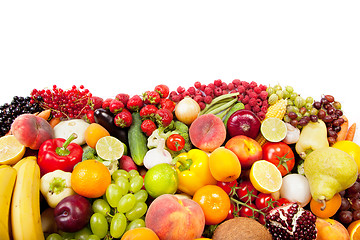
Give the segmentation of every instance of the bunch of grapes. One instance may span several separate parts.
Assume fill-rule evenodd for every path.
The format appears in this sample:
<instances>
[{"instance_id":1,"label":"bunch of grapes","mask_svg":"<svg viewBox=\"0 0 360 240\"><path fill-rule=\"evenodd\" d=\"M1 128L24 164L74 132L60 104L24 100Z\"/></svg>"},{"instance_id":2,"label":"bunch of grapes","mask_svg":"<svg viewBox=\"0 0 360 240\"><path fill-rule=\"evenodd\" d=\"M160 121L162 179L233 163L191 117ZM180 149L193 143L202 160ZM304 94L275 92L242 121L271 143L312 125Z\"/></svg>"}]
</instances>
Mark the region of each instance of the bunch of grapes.
<instances>
[{"instance_id":1,"label":"bunch of grapes","mask_svg":"<svg viewBox=\"0 0 360 240\"><path fill-rule=\"evenodd\" d=\"M350 187L344 191L340 191L341 199L341 205L336 215L336 219L345 225L349 225L352 221L360 220L360 178L358 175L358 178L356 182Z\"/></svg>"},{"instance_id":2,"label":"bunch of grapes","mask_svg":"<svg viewBox=\"0 0 360 240\"><path fill-rule=\"evenodd\" d=\"M139 227L145 227L145 223L143 219L148 207L146 202L148 197L147 191L143 189L143 177L139 175L139 171L133 170L128 172L122 169L117 169L112 175L113 182L109 185L103 198L96 199L92 204L93 214L90 220L90 226L92 233L100 238L108 237L110 239L115 238L119 238L128 230Z\"/></svg>"}]
</instances>

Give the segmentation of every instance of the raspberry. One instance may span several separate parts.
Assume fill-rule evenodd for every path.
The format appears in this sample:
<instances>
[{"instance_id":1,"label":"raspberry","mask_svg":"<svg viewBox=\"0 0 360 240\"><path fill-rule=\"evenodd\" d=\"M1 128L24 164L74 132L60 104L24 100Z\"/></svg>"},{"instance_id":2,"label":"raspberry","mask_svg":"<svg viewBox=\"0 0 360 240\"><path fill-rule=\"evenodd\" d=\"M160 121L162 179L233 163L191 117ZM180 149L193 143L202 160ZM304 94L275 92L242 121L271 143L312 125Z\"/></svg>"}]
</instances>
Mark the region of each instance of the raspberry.
<instances>
[{"instance_id":1,"label":"raspberry","mask_svg":"<svg viewBox=\"0 0 360 240\"><path fill-rule=\"evenodd\" d=\"M259 86L263 92L264 91L267 89L267 86L262 84L260 84Z\"/></svg>"},{"instance_id":2,"label":"raspberry","mask_svg":"<svg viewBox=\"0 0 360 240\"><path fill-rule=\"evenodd\" d=\"M206 104L210 104L212 101L212 97L209 95L208 95L204 97L204 101Z\"/></svg>"},{"instance_id":3,"label":"raspberry","mask_svg":"<svg viewBox=\"0 0 360 240\"><path fill-rule=\"evenodd\" d=\"M252 107L257 106L256 98L250 98L249 103L250 106Z\"/></svg>"},{"instance_id":4,"label":"raspberry","mask_svg":"<svg viewBox=\"0 0 360 240\"><path fill-rule=\"evenodd\" d=\"M238 79L234 79L232 82L235 86L239 86L241 83L242 82Z\"/></svg>"},{"instance_id":5,"label":"raspberry","mask_svg":"<svg viewBox=\"0 0 360 240\"><path fill-rule=\"evenodd\" d=\"M230 91L235 89L235 87L233 83L229 83L227 86L228 90L230 90Z\"/></svg>"},{"instance_id":6,"label":"raspberry","mask_svg":"<svg viewBox=\"0 0 360 240\"><path fill-rule=\"evenodd\" d=\"M194 87L197 89L200 89L202 85L201 84L199 81L197 81L194 83Z\"/></svg>"},{"instance_id":7,"label":"raspberry","mask_svg":"<svg viewBox=\"0 0 360 240\"><path fill-rule=\"evenodd\" d=\"M245 81L243 81L242 80L241 85L245 87L245 89L248 89L249 87L249 83Z\"/></svg>"},{"instance_id":8,"label":"raspberry","mask_svg":"<svg viewBox=\"0 0 360 240\"><path fill-rule=\"evenodd\" d=\"M170 97L171 100L177 103L178 102L182 99L182 96L180 95L174 95Z\"/></svg>"},{"instance_id":9,"label":"raspberry","mask_svg":"<svg viewBox=\"0 0 360 240\"><path fill-rule=\"evenodd\" d=\"M223 93L222 89L218 87L216 88L215 88L214 92L215 96L221 96Z\"/></svg>"},{"instance_id":10,"label":"raspberry","mask_svg":"<svg viewBox=\"0 0 360 240\"><path fill-rule=\"evenodd\" d=\"M228 86L224 81L220 87L222 90L227 90L228 88Z\"/></svg>"},{"instance_id":11,"label":"raspberry","mask_svg":"<svg viewBox=\"0 0 360 240\"><path fill-rule=\"evenodd\" d=\"M257 98L256 101L258 106L262 106L262 105L263 101L262 103L261 99Z\"/></svg>"},{"instance_id":12,"label":"raspberry","mask_svg":"<svg viewBox=\"0 0 360 240\"><path fill-rule=\"evenodd\" d=\"M244 100L244 95L240 94L239 96L238 94L238 101L242 102L243 98Z\"/></svg>"},{"instance_id":13,"label":"raspberry","mask_svg":"<svg viewBox=\"0 0 360 240\"><path fill-rule=\"evenodd\" d=\"M193 99L197 102L199 103L203 101L204 99L205 98L199 95L196 95Z\"/></svg>"},{"instance_id":14,"label":"raspberry","mask_svg":"<svg viewBox=\"0 0 360 240\"><path fill-rule=\"evenodd\" d=\"M228 94L228 91L226 90L222 90L222 95Z\"/></svg>"},{"instance_id":15,"label":"raspberry","mask_svg":"<svg viewBox=\"0 0 360 240\"><path fill-rule=\"evenodd\" d=\"M245 89L246 90L244 86L238 86L238 92L241 93L245 93Z\"/></svg>"},{"instance_id":16,"label":"raspberry","mask_svg":"<svg viewBox=\"0 0 360 240\"><path fill-rule=\"evenodd\" d=\"M242 103L247 104L248 104L250 99L248 95L245 95L242 101Z\"/></svg>"},{"instance_id":17,"label":"raspberry","mask_svg":"<svg viewBox=\"0 0 360 240\"><path fill-rule=\"evenodd\" d=\"M259 95L259 98L263 100L266 100L268 96L268 92L264 91L261 91Z\"/></svg>"},{"instance_id":18,"label":"raspberry","mask_svg":"<svg viewBox=\"0 0 360 240\"><path fill-rule=\"evenodd\" d=\"M266 113L268 108L268 106L267 105L263 105L261 108L261 112L262 112Z\"/></svg>"},{"instance_id":19,"label":"raspberry","mask_svg":"<svg viewBox=\"0 0 360 240\"><path fill-rule=\"evenodd\" d=\"M185 91L185 88L180 86L177 88L177 92L181 94L182 93Z\"/></svg>"},{"instance_id":20,"label":"raspberry","mask_svg":"<svg viewBox=\"0 0 360 240\"><path fill-rule=\"evenodd\" d=\"M257 87L257 83L253 81L251 83L250 81L249 87L253 89L256 87Z\"/></svg>"},{"instance_id":21,"label":"raspberry","mask_svg":"<svg viewBox=\"0 0 360 240\"><path fill-rule=\"evenodd\" d=\"M255 93L260 94L262 90L261 89L261 88L257 86L258 87L256 87L253 89Z\"/></svg>"},{"instance_id":22,"label":"raspberry","mask_svg":"<svg viewBox=\"0 0 360 240\"><path fill-rule=\"evenodd\" d=\"M216 79L218 80L214 80L214 84L216 87L220 87L222 84L222 83L221 79Z\"/></svg>"},{"instance_id":23,"label":"raspberry","mask_svg":"<svg viewBox=\"0 0 360 240\"><path fill-rule=\"evenodd\" d=\"M245 104L244 109L249 110L251 110L251 106L249 104Z\"/></svg>"},{"instance_id":24,"label":"raspberry","mask_svg":"<svg viewBox=\"0 0 360 240\"><path fill-rule=\"evenodd\" d=\"M262 111L259 112L255 114L259 117L259 118L262 122L265 118L265 113Z\"/></svg>"},{"instance_id":25,"label":"raspberry","mask_svg":"<svg viewBox=\"0 0 360 240\"><path fill-rule=\"evenodd\" d=\"M207 86L204 84L202 84L200 88L201 91L204 91Z\"/></svg>"},{"instance_id":26,"label":"raspberry","mask_svg":"<svg viewBox=\"0 0 360 240\"><path fill-rule=\"evenodd\" d=\"M184 91L181 95L182 95L182 97L190 96L190 93L188 91Z\"/></svg>"},{"instance_id":27,"label":"raspberry","mask_svg":"<svg viewBox=\"0 0 360 240\"><path fill-rule=\"evenodd\" d=\"M217 87L212 83L208 84L208 87L212 88L210 89L215 89Z\"/></svg>"},{"instance_id":28,"label":"raspberry","mask_svg":"<svg viewBox=\"0 0 360 240\"><path fill-rule=\"evenodd\" d=\"M190 95L195 95L195 87L189 87L187 91L188 91Z\"/></svg>"},{"instance_id":29,"label":"raspberry","mask_svg":"<svg viewBox=\"0 0 360 240\"><path fill-rule=\"evenodd\" d=\"M177 93L176 91L175 91L171 91L169 95L171 97L178 94Z\"/></svg>"},{"instance_id":30,"label":"raspberry","mask_svg":"<svg viewBox=\"0 0 360 240\"><path fill-rule=\"evenodd\" d=\"M201 91L202 90L197 89L195 92L195 96L202 96L203 95Z\"/></svg>"},{"instance_id":31,"label":"raspberry","mask_svg":"<svg viewBox=\"0 0 360 240\"><path fill-rule=\"evenodd\" d=\"M207 105L203 102L199 102L198 104L199 104L201 110L203 110L206 106Z\"/></svg>"},{"instance_id":32,"label":"raspberry","mask_svg":"<svg viewBox=\"0 0 360 240\"><path fill-rule=\"evenodd\" d=\"M257 94L253 91L249 91L249 93L248 94L250 98L255 98L255 100L258 96L258 94Z\"/></svg>"},{"instance_id":33,"label":"raspberry","mask_svg":"<svg viewBox=\"0 0 360 240\"><path fill-rule=\"evenodd\" d=\"M205 95L212 95L213 93L213 89L209 87L206 87L204 91Z\"/></svg>"},{"instance_id":34,"label":"raspberry","mask_svg":"<svg viewBox=\"0 0 360 240\"><path fill-rule=\"evenodd\" d=\"M252 107L252 111L255 113L260 112L261 109L260 108L258 105L254 105L256 106Z\"/></svg>"}]
</instances>

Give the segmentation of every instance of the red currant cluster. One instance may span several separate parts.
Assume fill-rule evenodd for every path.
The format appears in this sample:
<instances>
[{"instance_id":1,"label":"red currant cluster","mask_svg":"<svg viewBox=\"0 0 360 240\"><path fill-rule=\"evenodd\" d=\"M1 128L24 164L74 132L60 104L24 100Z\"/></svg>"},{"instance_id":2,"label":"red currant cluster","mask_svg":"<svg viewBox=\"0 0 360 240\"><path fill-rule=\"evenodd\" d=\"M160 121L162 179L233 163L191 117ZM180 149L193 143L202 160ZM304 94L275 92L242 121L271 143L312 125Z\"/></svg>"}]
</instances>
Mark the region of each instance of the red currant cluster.
<instances>
[{"instance_id":1,"label":"red currant cluster","mask_svg":"<svg viewBox=\"0 0 360 240\"><path fill-rule=\"evenodd\" d=\"M43 89L39 90L34 88L31 93L31 103L37 103L44 109L52 109L52 116L59 118L82 118L91 108L89 104L89 101L92 95L82 84L79 88L73 85L71 89L65 90L54 85L53 85L52 89Z\"/></svg>"}]
</instances>

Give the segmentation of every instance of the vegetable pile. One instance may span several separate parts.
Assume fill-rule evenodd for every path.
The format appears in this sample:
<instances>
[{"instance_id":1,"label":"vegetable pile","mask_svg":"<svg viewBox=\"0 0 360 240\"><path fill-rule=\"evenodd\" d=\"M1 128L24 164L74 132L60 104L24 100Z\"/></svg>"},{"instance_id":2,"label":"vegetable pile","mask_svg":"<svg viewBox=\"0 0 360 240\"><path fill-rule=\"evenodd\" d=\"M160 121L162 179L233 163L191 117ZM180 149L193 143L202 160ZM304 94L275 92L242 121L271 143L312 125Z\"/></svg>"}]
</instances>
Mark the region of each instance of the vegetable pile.
<instances>
[{"instance_id":1,"label":"vegetable pile","mask_svg":"<svg viewBox=\"0 0 360 240\"><path fill-rule=\"evenodd\" d=\"M143 240L151 235L153 239L222 239L229 231L234 238L258 239L256 234L261 232L262 239L315 239L320 236L330 239L355 239L356 234L360 234L360 146L355 143L356 123L351 123L342 109L340 101L327 93L316 100L310 96L305 97L289 86L270 86L236 79L227 84L219 79L206 85L198 82L187 88L180 86L174 91L164 84L160 84L140 94L132 95L122 93L106 98L95 96L83 86L64 90L55 85L48 89L33 89L29 96L22 97L16 96L11 103L1 106L0 119L2 124L0 140L1 170L16 168L19 180L26 175L35 182L32 189L25 189L24 182L14 181L1 190L9 201L2 205L6 217L3 221L6 227L10 218L11 226L0 231L0 235L20 239L24 233L30 231L36 239L132 239L137 233ZM249 229L255 228L256 232L247 231L233 222L232 218L253 218ZM26 196L29 203L15 206L11 200ZM18 217L29 219L29 226L15 222ZM14 136L18 144L11 144L9 136ZM326 230L330 221L336 222ZM100 163L102 168L92 167ZM44 198L37 199L39 192Z\"/></svg>"}]
</instances>

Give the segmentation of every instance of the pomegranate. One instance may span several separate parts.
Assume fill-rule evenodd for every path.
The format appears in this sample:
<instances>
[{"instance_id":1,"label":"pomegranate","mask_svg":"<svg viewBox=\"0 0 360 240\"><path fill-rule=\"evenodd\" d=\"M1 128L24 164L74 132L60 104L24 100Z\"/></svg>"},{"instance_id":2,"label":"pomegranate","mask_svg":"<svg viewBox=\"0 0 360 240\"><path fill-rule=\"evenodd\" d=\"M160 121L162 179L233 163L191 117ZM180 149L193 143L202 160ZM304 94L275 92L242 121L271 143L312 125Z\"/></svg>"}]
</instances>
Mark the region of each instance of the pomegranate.
<instances>
[{"instance_id":1,"label":"pomegranate","mask_svg":"<svg viewBox=\"0 0 360 240\"><path fill-rule=\"evenodd\" d=\"M272 235L274 240L286 239L291 240L311 240L316 239L317 235L317 231L315 223L317 218L309 211L304 209L297 203L289 203L282 206L274 208L267 213L265 218L266 220L266 226Z\"/></svg>"}]
</instances>

